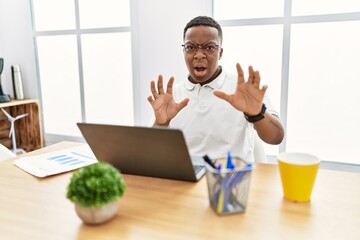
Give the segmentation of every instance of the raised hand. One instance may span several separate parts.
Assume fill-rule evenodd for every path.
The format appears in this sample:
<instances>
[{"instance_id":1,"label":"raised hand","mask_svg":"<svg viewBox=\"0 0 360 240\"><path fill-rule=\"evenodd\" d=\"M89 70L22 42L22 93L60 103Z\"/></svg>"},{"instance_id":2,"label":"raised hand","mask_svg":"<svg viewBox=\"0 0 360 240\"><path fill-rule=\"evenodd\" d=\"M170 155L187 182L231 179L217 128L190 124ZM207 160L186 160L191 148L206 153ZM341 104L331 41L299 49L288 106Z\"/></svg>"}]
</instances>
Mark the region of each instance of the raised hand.
<instances>
[{"instance_id":1,"label":"raised hand","mask_svg":"<svg viewBox=\"0 0 360 240\"><path fill-rule=\"evenodd\" d=\"M180 103L176 103L173 98L172 91L173 89L174 77L171 77L168 82L166 92L164 91L163 84L163 79L162 75L159 75L157 83L157 90L155 85L155 81L151 81L150 87L152 95L147 98L151 105L154 111L155 117L155 121L154 125L168 126L170 122L177 114L181 110L188 104L189 100L188 98L184 99Z\"/></svg>"},{"instance_id":2,"label":"raised hand","mask_svg":"<svg viewBox=\"0 0 360 240\"><path fill-rule=\"evenodd\" d=\"M265 93L268 87L265 85L260 88L260 75L258 71L254 71L253 67L249 65L249 76L247 81L245 82L244 74L242 69L239 63L237 63L236 66L238 74L238 78L236 90L233 94L228 94L224 92L218 90L214 91L214 95L228 102L235 108L243 112L249 116L251 116L259 114L261 110Z\"/></svg>"}]
</instances>

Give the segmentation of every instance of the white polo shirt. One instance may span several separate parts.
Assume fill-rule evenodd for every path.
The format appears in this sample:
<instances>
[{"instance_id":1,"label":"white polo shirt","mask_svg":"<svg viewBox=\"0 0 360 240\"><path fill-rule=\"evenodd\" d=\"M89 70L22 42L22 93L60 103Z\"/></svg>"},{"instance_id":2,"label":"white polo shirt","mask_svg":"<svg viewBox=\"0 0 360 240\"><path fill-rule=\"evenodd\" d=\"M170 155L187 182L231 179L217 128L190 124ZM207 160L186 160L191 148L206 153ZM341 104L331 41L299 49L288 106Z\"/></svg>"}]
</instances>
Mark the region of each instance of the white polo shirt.
<instances>
[{"instance_id":1,"label":"white polo shirt","mask_svg":"<svg viewBox=\"0 0 360 240\"><path fill-rule=\"evenodd\" d=\"M191 155L198 155L202 156L206 154L215 159L216 158L227 156L227 152L230 150L233 156L238 156L248 161L253 161L254 138L254 134L257 134L252 124L247 122L242 111L238 111L227 102L217 97L213 93L214 90L220 90L229 93L234 93L237 83L237 76L229 74L223 70L221 74L211 82L202 86L198 84L191 83L188 79L175 84L173 88L173 94L175 102L179 102L185 98L189 98L190 100L187 106L180 111L175 118L171 120L170 127L181 129L183 132ZM272 114L278 115L267 96L265 96L264 101L268 111Z\"/></svg>"}]
</instances>

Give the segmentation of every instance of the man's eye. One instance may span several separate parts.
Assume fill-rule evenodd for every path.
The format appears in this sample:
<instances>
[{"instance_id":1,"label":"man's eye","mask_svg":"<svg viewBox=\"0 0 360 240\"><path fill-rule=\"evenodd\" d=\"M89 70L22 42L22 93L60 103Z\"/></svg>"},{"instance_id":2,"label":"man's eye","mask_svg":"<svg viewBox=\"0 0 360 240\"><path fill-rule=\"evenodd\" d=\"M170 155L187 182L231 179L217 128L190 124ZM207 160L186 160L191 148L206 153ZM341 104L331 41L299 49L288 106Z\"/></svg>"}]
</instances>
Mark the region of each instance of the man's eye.
<instances>
[{"instance_id":1,"label":"man's eye","mask_svg":"<svg viewBox=\"0 0 360 240\"><path fill-rule=\"evenodd\" d=\"M196 47L192 45L187 45L186 48L188 50L194 50Z\"/></svg>"},{"instance_id":2,"label":"man's eye","mask_svg":"<svg viewBox=\"0 0 360 240\"><path fill-rule=\"evenodd\" d=\"M208 45L207 47L206 45L204 49L210 51L211 51L215 50L215 46L213 45Z\"/></svg>"}]
</instances>

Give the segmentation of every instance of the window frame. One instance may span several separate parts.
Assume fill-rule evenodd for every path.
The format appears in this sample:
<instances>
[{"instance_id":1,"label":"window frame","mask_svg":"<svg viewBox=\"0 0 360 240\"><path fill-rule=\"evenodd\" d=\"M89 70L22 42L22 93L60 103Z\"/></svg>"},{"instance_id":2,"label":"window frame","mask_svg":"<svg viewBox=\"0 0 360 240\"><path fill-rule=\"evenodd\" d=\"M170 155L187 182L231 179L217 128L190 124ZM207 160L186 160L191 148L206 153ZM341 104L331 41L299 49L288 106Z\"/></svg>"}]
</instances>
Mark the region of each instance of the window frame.
<instances>
[{"instance_id":1,"label":"window frame","mask_svg":"<svg viewBox=\"0 0 360 240\"><path fill-rule=\"evenodd\" d=\"M35 54L35 61L36 65L37 79L39 102L43 109L42 88L41 83L40 68L38 54L37 38L43 36L72 35L76 36L77 51L78 59L80 95L81 117L82 122L86 122L84 80L83 59L81 37L82 35L91 34L121 33L128 32L131 36L131 42L133 42L132 22L132 18L133 1L129 0L130 4L130 26L94 28L80 28L80 19L79 0L74 0L75 14L75 29L63 30L57 30L37 31L36 28L34 7L33 0L30 0L30 9L31 13L33 37ZM45 146L62 141L67 141L84 142L83 137L65 135L48 133L47 134L44 129L44 136ZM136 114L135 107L137 104L135 96L135 83L133 83L133 90L132 97L133 95L134 123L136 122ZM133 77L135 77L134 62L135 60L133 56L132 61L132 70ZM42 125L45 126L44 116L42 113L41 117ZM131 44L132 50L132 55L134 55L134 51L133 44Z\"/></svg>"}]
</instances>

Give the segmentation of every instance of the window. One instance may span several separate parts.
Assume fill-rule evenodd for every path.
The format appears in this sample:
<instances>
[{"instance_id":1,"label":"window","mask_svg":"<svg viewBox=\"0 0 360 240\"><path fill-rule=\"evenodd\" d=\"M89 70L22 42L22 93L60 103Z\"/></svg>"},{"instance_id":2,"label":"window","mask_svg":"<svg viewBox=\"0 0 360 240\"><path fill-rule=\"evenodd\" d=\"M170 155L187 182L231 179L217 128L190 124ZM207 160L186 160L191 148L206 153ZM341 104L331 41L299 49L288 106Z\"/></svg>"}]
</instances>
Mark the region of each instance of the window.
<instances>
[{"instance_id":1,"label":"window","mask_svg":"<svg viewBox=\"0 0 360 240\"><path fill-rule=\"evenodd\" d=\"M80 20L80 28L84 29L87 28L98 28L111 27L126 26L130 26L130 10L129 1L120 0L79 0Z\"/></svg>"},{"instance_id":2,"label":"window","mask_svg":"<svg viewBox=\"0 0 360 240\"><path fill-rule=\"evenodd\" d=\"M75 10L75 5L73 0L54 1L40 0L33 0L33 10L34 26L36 29L36 31L64 30L67 29L76 29Z\"/></svg>"},{"instance_id":3,"label":"window","mask_svg":"<svg viewBox=\"0 0 360 240\"><path fill-rule=\"evenodd\" d=\"M360 98L358 91L360 87L360 65L360 21L347 21L345 22L333 22L306 24L295 24L292 28L290 63L288 109L287 147L288 151L304 150L317 153L324 159L336 161L360 163L358 159L353 158L357 155L360 146L360 142L357 138L360 131L360 113L356 111Z\"/></svg>"},{"instance_id":4,"label":"window","mask_svg":"<svg viewBox=\"0 0 360 240\"><path fill-rule=\"evenodd\" d=\"M252 1L244 0L214 0L214 8L215 18L221 20L244 19L256 18L279 17L283 16L284 2L283 0L250 0Z\"/></svg>"},{"instance_id":5,"label":"window","mask_svg":"<svg viewBox=\"0 0 360 240\"><path fill-rule=\"evenodd\" d=\"M72 135L75 127L75 123L82 120L81 112L79 72L77 48L76 39L76 35L61 35L57 36L41 36L37 37L39 66L40 70L42 95L42 103L45 122L45 133L59 134L64 135Z\"/></svg>"},{"instance_id":6,"label":"window","mask_svg":"<svg viewBox=\"0 0 360 240\"><path fill-rule=\"evenodd\" d=\"M41 91L41 100L43 108L45 136L57 136L61 137L68 136L76 137L81 135L75 123L83 121L97 123L119 124L132 125L134 121L132 75L130 16L130 0L55 0L51 1L45 0L32 0L32 11L34 22L34 36L37 52L37 59Z\"/></svg>"},{"instance_id":7,"label":"window","mask_svg":"<svg viewBox=\"0 0 360 240\"><path fill-rule=\"evenodd\" d=\"M130 125L134 122L132 110L133 103L132 98L131 55L131 38L130 33L126 32L120 33L86 34L82 35L83 68L84 82L85 109L87 121L93 122L112 123L114 124L119 123ZM107 108L103 105L109 105Z\"/></svg>"},{"instance_id":8,"label":"window","mask_svg":"<svg viewBox=\"0 0 360 240\"><path fill-rule=\"evenodd\" d=\"M292 15L296 16L307 15L331 14L345 13L360 12L360 1L356 0L343 0L339 1L319 0L292 0Z\"/></svg>"},{"instance_id":9,"label":"window","mask_svg":"<svg viewBox=\"0 0 360 240\"><path fill-rule=\"evenodd\" d=\"M360 59L360 2L355 0L334 1L318 0L296 0L248 1L214 0L214 16L224 28L224 56L222 64L228 69L234 68L235 63L239 62L244 66L251 64L260 71L263 83L269 84L268 93L273 103L280 111L281 118L286 128L286 137L279 148L266 145L266 152L273 157L280 151L302 151L312 153L327 161L360 164L359 160L354 158L360 146L357 136L359 131L360 113L356 111L360 98L356 91L360 86L360 69L358 65ZM225 60L226 52L230 47L232 55Z\"/></svg>"}]
</instances>

